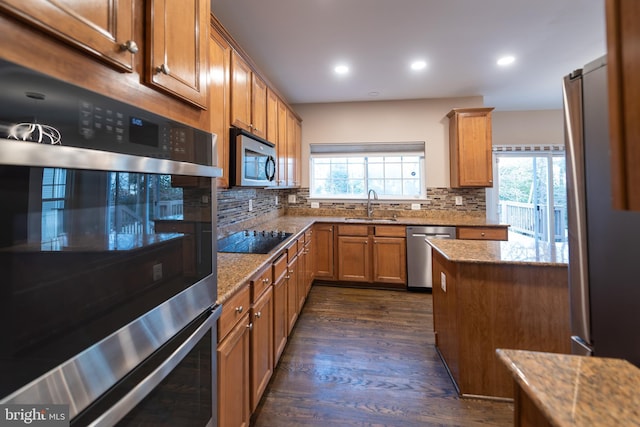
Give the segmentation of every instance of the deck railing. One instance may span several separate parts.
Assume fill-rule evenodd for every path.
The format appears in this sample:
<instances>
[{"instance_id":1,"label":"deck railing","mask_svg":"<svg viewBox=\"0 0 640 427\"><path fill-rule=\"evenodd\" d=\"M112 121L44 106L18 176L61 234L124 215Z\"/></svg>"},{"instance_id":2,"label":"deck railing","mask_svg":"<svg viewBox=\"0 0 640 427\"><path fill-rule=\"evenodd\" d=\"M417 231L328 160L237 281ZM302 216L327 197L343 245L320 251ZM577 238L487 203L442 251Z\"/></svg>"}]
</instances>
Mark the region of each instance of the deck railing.
<instances>
[{"instance_id":1,"label":"deck railing","mask_svg":"<svg viewBox=\"0 0 640 427\"><path fill-rule=\"evenodd\" d=\"M533 237L545 241L548 234L547 205L526 203L507 201L499 201L500 222L510 224L510 231ZM567 241L566 222L566 207L562 206L554 206L554 213L553 235L556 242L560 242Z\"/></svg>"}]
</instances>

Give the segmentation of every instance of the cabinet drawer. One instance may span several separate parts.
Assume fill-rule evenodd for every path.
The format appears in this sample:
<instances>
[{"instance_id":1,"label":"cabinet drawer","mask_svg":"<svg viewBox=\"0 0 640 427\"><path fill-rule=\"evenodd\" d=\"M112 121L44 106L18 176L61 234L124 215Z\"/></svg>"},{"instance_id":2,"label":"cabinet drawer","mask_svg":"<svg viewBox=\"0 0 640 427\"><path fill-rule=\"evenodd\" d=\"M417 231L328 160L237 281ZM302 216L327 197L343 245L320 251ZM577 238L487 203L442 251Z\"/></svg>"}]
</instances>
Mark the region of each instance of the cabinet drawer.
<instances>
[{"instance_id":1,"label":"cabinet drawer","mask_svg":"<svg viewBox=\"0 0 640 427\"><path fill-rule=\"evenodd\" d=\"M221 342L227 334L231 331L238 321L242 318L244 314L248 312L250 307L250 289L249 284L245 285L239 290L226 302L223 305L221 316L218 321L218 342Z\"/></svg>"},{"instance_id":2,"label":"cabinet drawer","mask_svg":"<svg viewBox=\"0 0 640 427\"><path fill-rule=\"evenodd\" d=\"M305 236L303 233L297 240L297 251L299 252L303 250L305 243Z\"/></svg>"},{"instance_id":3,"label":"cabinet drawer","mask_svg":"<svg viewBox=\"0 0 640 427\"><path fill-rule=\"evenodd\" d=\"M507 228L503 227L457 227L456 232L457 239L482 240L508 240L508 233Z\"/></svg>"},{"instance_id":4,"label":"cabinet drawer","mask_svg":"<svg viewBox=\"0 0 640 427\"><path fill-rule=\"evenodd\" d=\"M273 278L275 284L286 274L287 270L287 258L286 254L282 254L273 264Z\"/></svg>"},{"instance_id":5,"label":"cabinet drawer","mask_svg":"<svg viewBox=\"0 0 640 427\"><path fill-rule=\"evenodd\" d=\"M264 270L251 280L251 290L252 288L251 297L251 301L255 302L260 296L272 283L272 268L267 268Z\"/></svg>"},{"instance_id":6,"label":"cabinet drawer","mask_svg":"<svg viewBox=\"0 0 640 427\"><path fill-rule=\"evenodd\" d=\"M338 235L355 236L368 236L368 225L338 225Z\"/></svg>"},{"instance_id":7,"label":"cabinet drawer","mask_svg":"<svg viewBox=\"0 0 640 427\"><path fill-rule=\"evenodd\" d=\"M375 236L380 237L406 237L406 230L404 226L384 225L375 225Z\"/></svg>"},{"instance_id":8,"label":"cabinet drawer","mask_svg":"<svg viewBox=\"0 0 640 427\"><path fill-rule=\"evenodd\" d=\"M309 228L309 229L305 231L304 236L305 240L305 244L306 244L310 243L312 238L312 234L313 232L311 228Z\"/></svg>"},{"instance_id":9,"label":"cabinet drawer","mask_svg":"<svg viewBox=\"0 0 640 427\"><path fill-rule=\"evenodd\" d=\"M296 240L289 245L286 249L288 260L290 262L296 257L298 250L298 241Z\"/></svg>"}]
</instances>

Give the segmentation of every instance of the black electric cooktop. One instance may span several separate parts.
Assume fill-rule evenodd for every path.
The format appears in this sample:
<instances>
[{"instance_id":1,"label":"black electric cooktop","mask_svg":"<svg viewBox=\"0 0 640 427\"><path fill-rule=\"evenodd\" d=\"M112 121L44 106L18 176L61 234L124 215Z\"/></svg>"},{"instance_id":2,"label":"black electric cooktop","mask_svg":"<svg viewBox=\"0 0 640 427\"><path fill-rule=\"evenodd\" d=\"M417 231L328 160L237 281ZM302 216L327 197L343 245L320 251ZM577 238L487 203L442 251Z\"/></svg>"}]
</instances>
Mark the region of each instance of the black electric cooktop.
<instances>
[{"instance_id":1,"label":"black electric cooktop","mask_svg":"<svg viewBox=\"0 0 640 427\"><path fill-rule=\"evenodd\" d=\"M218 252L233 253L267 254L268 253L283 242L293 234L281 231L264 231L246 230L234 233L224 238L218 240Z\"/></svg>"}]
</instances>

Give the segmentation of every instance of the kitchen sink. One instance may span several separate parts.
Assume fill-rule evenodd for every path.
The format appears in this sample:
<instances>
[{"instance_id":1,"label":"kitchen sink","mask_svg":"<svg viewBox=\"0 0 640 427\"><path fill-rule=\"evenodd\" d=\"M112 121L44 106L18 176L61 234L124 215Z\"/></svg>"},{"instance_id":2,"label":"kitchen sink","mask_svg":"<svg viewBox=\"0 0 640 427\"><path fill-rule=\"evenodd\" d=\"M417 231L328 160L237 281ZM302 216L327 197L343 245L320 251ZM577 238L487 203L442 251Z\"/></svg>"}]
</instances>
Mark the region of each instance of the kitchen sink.
<instances>
[{"instance_id":1,"label":"kitchen sink","mask_svg":"<svg viewBox=\"0 0 640 427\"><path fill-rule=\"evenodd\" d=\"M350 222L396 222L398 218L383 218L355 217L347 217L346 216L345 221Z\"/></svg>"}]
</instances>

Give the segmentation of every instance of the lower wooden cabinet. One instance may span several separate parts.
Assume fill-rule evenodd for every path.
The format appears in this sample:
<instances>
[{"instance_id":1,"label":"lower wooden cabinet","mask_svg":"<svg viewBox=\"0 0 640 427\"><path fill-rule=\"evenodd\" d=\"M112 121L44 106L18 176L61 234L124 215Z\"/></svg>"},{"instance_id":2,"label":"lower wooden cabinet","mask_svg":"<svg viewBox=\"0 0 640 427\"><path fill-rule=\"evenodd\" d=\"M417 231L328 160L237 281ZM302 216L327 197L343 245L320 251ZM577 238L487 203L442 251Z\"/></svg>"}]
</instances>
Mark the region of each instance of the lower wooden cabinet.
<instances>
[{"instance_id":1,"label":"lower wooden cabinet","mask_svg":"<svg viewBox=\"0 0 640 427\"><path fill-rule=\"evenodd\" d=\"M357 282L380 286L402 288L406 287L406 243L404 226L397 226L339 225L337 242L338 274L338 280L348 282Z\"/></svg>"},{"instance_id":2,"label":"lower wooden cabinet","mask_svg":"<svg viewBox=\"0 0 640 427\"><path fill-rule=\"evenodd\" d=\"M223 340L217 346L218 370L218 425L226 427L248 427L250 420L250 328L249 312L247 311Z\"/></svg>"},{"instance_id":3,"label":"lower wooden cabinet","mask_svg":"<svg viewBox=\"0 0 640 427\"><path fill-rule=\"evenodd\" d=\"M468 227L458 226L456 229L456 239L477 240L495 240L508 241L508 227Z\"/></svg>"},{"instance_id":4,"label":"lower wooden cabinet","mask_svg":"<svg viewBox=\"0 0 640 427\"><path fill-rule=\"evenodd\" d=\"M251 343L250 347L251 359L251 412L255 410L264 392L273 373L274 362L273 355L273 292L271 287L268 287L257 300L253 302L251 310L251 322L252 326L250 329Z\"/></svg>"},{"instance_id":5,"label":"lower wooden cabinet","mask_svg":"<svg viewBox=\"0 0 640 427\"><path fill-rule=\"evenodd\" d=\"M289 336L297 320L299 310L298 285L299 266L297 252L293 257L293 259L289 258L288 269L287 292L287 330Z\"/></svg>"},{"instance_id":6,"label":"lower wooden cabinet","mask_svg":"<svg viewBox=\"0 0 640 427\"><path fill-rule=\"evenodd\" d=\"M273 264L273 275L274 279L273 290L273 352L274 367L276 364L282 354L286 345L288 337L288 321L287 312L288 296L287 292L288 280L287 257L286 253L278 258Z\"/></svg>"},{"instance_id":7,"label":"lower wooden cabinet","mask_svg":"<svg viewBox=\"0 0 640 427\"><path fill-rule=\"evenodd\" d=\"M313 236L314 244L315 278L319 279L334 280L335 278L334 259L334 232L335 226L332 224L323 224L319 223L314 225L313 230L314 231Z\"/></svg>"}]
</instances>

